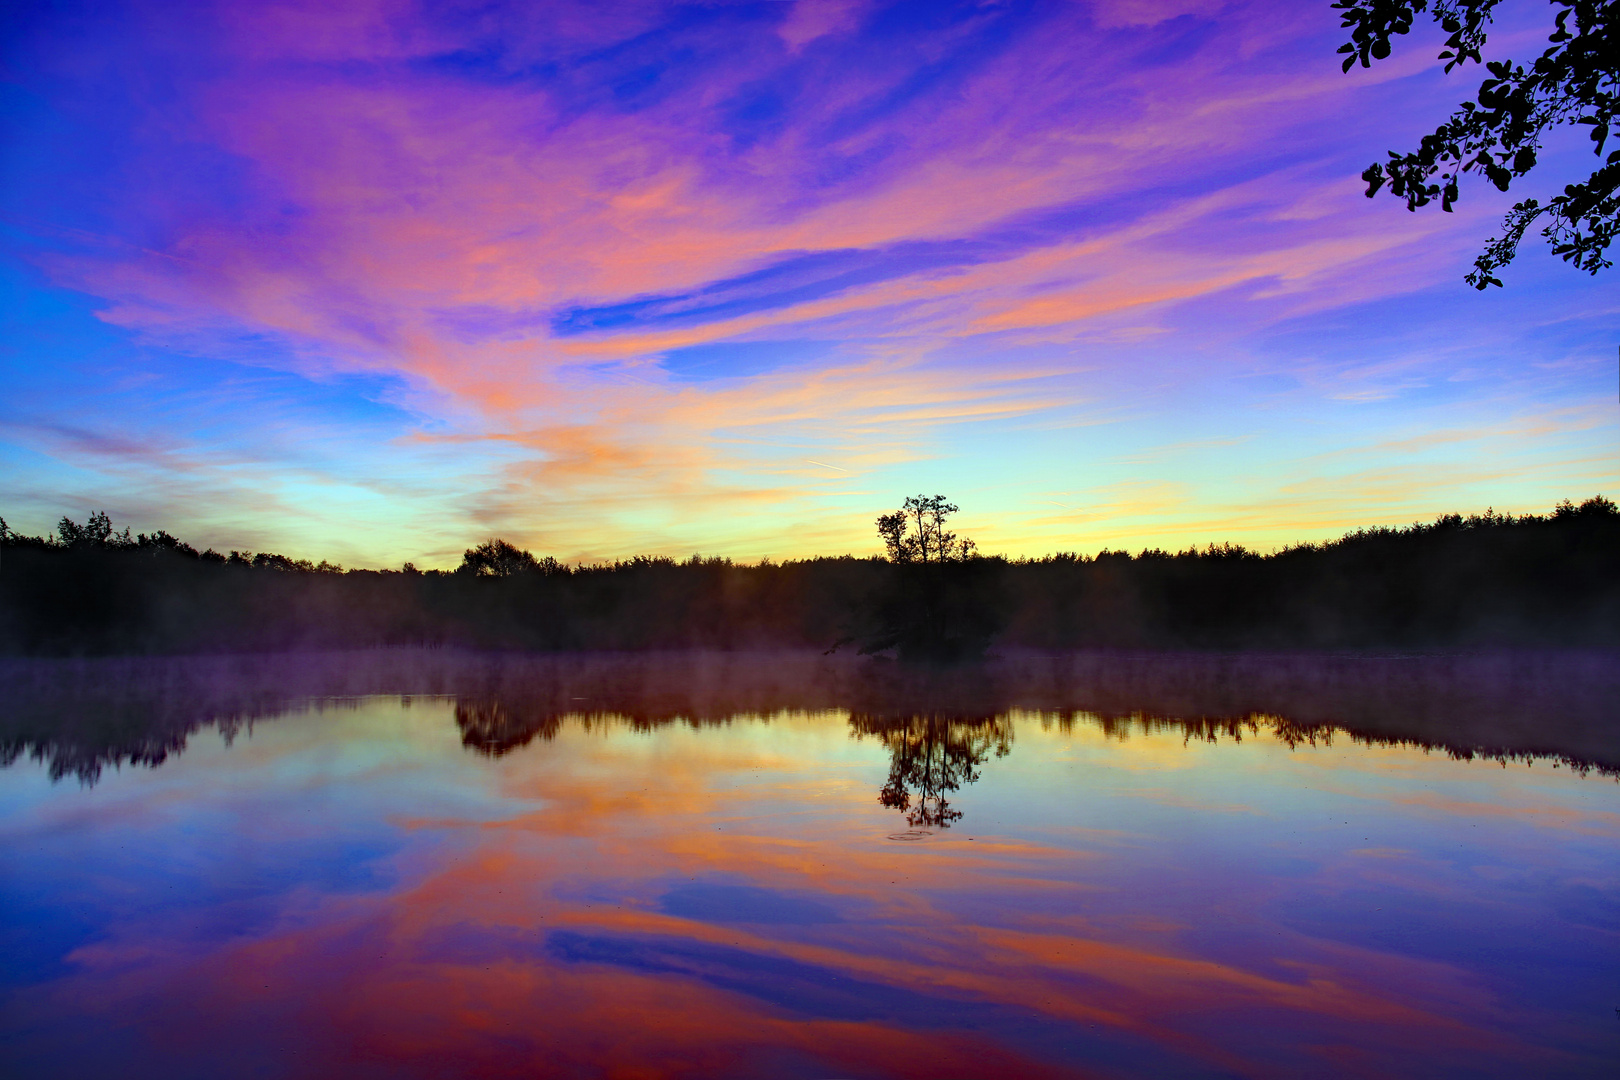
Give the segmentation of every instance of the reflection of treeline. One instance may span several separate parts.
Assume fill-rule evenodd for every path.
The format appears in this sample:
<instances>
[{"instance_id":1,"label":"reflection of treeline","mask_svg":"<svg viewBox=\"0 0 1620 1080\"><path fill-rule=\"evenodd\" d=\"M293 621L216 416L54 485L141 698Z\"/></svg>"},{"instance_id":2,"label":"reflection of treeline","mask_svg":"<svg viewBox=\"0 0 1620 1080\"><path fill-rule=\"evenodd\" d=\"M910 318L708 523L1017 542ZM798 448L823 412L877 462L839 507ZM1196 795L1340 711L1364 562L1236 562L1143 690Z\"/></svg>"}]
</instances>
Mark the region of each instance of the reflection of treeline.
<instances>
[{"instance_id":1,"label":"reflection of treeline","mask_svg":"<svg viewBox=\"0 0 1620 1080\"><path fill-rule=\"evenodd\" d=\"M11 653L139 653L431 644L530 649L788 648L891 635L932 644L936 654L991 638L1004 646L1154 648L1620 643L1620 511L1599 497L1545 515L1450 517L1404 529L1365 529L1336 540L1261 556L1231 545L1189 551L1058 555L1035 560L970 559L924 566L848 557L742 566L725 559L634 559L582 568L539 558L498 541L471 549L456 572L347 570L268 554L199 552L169 534L117 534L103 514L83 525L64 519L55 539L27 538L5 530L0 576L0 648Z\"/></svg>"},{"instance_id":2,"label":"reflection of treeline","mask_svg":"<svg viewBox=\"0 0 1620 1080\"><path fill-rule=\"evenodd\" d=\"M1085 712L1041 714L1041 726L1071 733L1078 724L1092 725L1109 737L1121 742L1136 734L1172 733L1180 735L1184 742L1241 742L1259 737L1263 732L1292 749L1308 746L1331 747L1337 737L1370 747L1414 749L1429 753L1441 753L1457 761L1490 760L1505 766L1510 762L1550 762L1554 768L1567 767L1583 776L1594 771L1602 775L1620 778L1620 764L1601 762L1566 752L1500 744L1482 745L1434 735L1406 735L1352 728L1325 722L1306 722L1260 712L1234 717L1170 717L1139 713L1120 716L1102 716ZM1524 745L1544 746L1544 742Z\"/></svg>"},{"instance_id":3,"label":"reflection of treeline","mask_svg":"<svg viewBox=\"0 0 1620 1080\"><path fill-rule=\"evenodd\" d=\"M1620 671L1611 652L1536 652L1399 656L1121 653L1010 656L972 667L928 670L844 654L715 652L649 653L602 656L483 654L450 650L393 649L337 653L206 657L0 660L0 764L26 756L47 762L53 775L94 779L107 765L159 765L205 725L233 734L251 722L317 701L351 702L375 694L451 701L463 746L496 757L554 738L568 725L637 732L679 723L699 727L796 713L843 712L856 735L879 737L896 755L900 787L922 795L938 779L966 782L950 770L1011 743L1006 717L1021 712L1057 725L1096 725L1111 736L1167 727L1190 739L1240 739L1263 729L1292 744L1345 735L1371 743L1436 748L1457 757L1542 758L1612 772L1620 765L1620 727L1614 723Z\"/></svg>"},{"instance_id":4,"label":"reflection of treeline","mask_svg":"<svg viewBox=\"0 0 1620 1080\"><path fill-rule=\"evenodd\" d=\"M216 726L229 741L255 718L286 711L287 697L256 680L235 681L219 670L222 661L157 663L126 659L106 659L95 661L0 661L0 766L25 756L46 762L53 780L72 774L85 782L94 781L106 766L138 765L154 767L183 751L192 735L204 725Z\"/></svg>"},{"instance_id":5,"label":"reflection of treeline","mask_svg":"<svg viewBox=\"0 0 1620 1080\"><path fill-rule=\"evenodd\" d=\"M1447 516L1430 525L1364 531L1263 556L1229 545L1175 553L1154 551L1014 560L975 557L922 568L881 559L829 558L747 566L720 559L637 558L606 565L570 567L496 541L471 550L457 572L352 571L265 554L199 552L167 534L116 534L103 514L82 525L64 519L55 539L20 537L5 530L0 575L0 648L13 653L175 652L421 644L549 650L618 650L825 646L840 639L928 639L936 653L991 637L999 645L1037 647L1335 647L1521 644L1620 644L1620 511L1601 497L1542 516Z\"/></svg>"}]
</instances>

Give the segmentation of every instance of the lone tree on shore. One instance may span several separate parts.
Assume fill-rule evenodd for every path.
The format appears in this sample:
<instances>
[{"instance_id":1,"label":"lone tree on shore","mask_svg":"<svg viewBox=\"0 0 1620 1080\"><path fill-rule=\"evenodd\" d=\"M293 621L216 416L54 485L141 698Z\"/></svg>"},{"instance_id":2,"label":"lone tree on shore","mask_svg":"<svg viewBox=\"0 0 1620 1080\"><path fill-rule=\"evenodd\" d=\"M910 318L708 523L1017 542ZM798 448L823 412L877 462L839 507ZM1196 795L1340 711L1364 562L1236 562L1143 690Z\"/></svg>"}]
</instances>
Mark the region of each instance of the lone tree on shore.
<instances>
[{"instance_id":1,"label":"lone tree on shore","mask_svg":"<svg viewBox=\"0 0 1620 1080\"><path fill-rule=\"evenodd\" d=\"M1466 101L1411 153L1390 152L1388 161L1371 165L1362 173L1370 199L1385 185L1413 211L1436 200L1447 213L1458 199L1460 174L1473 170L1504 191L1535 167L1545 133L1567 123L1587 126L1596 155L1602 156L1620 110L1620 42L1612 28L1620 0L1550 0L1556 11L1550 47L1528 67L1506 60L1484 64L1491 77L1480 84L1476 101ZM1464 280L1479 289L1503 284L1495 274L1512 260L1527 229L1545 215L1548 220L1541 232L1561 259L1593 274L1613 264L1604 254L1620 227L1620 149L1615 149L1584 182L1570 184L1544 205L1534 198L1517 202L1504 218L1501 237L1491 239ZM1345 73L1358 62L1364 67L1391 54L1391 37L1408 33L1416 16L1428 11L1449 35L1439 56L1448 72L1470 60L1478 65L1497 0L1354 0L1336 0L1343 27L1351 29L1351 40L1340 47Z\"/></svg>"},{"instance_id":2,"label":"lone tree on shore","mask_svg":"<svg viewBox=\"0 0 1620 1080\"><path fill-rule=\"evenodd\" d=\"M844 640L859 641L863 655L894 648L902 660L950 662L980 658L1003 622L999 611L997 577L1005 562L978 556L974 542L947 530L947 521L960 508L937 495L908 497L899 510L878 517L876 524L894 569L858 621L865 625Z\"/></svg>"},{"instance_id":3,"label":"lone tree on shore","mask_svg":"<svg viewBox=\"0 0 1620 1080\"><path fill-rule=\"evenodd\" d=\"M553 573L559 569L559 565L554 558L537 559L530 551L518 548L503 539L492 539L464 552L463 561L457 572L477 577L508 577L528 573Z\"/></svg>"},{"instance_id":4,"label":"lone tree on shore","mask_svg":"<svg viewBox=\"0 0 1620 1080\"><path fill-rule=\"evenodd\" d=\"M922 495L906 498L901 509L878 517L876 524L880 537L884 540L888 558L895 563L964 561L974 556L976 544L945 529L947 518L959 511L959 507L946 501L945 496L937 495L930 497Z\"/></svg>"}]
</instances>

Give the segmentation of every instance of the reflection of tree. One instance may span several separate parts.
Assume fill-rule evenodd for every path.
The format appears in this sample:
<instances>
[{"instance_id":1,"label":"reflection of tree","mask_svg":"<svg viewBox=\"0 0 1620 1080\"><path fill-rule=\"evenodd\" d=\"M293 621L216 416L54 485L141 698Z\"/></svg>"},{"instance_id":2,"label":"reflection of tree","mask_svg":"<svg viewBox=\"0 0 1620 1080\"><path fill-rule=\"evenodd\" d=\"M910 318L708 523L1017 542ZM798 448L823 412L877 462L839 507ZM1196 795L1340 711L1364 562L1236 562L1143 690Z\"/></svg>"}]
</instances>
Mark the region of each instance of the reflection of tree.
<instances>
[{"instance_id":1,"label":"reflection of tree","mask_svg":"<svg viewBox=\"0 0 1620 1080\"><path fill-rule=\"evenodd\" d=\"M547 742L554 738L562 726L565 715L557 711L534 708L511 707L500 699L491 697L462 697L457 700L455 707L455 721L460 731L463 745L493 757L498 757L524 746L537 737Z\"/></svg>"},{"instance_id":2,"label":"reflection of tree","mask_svg":"<svg viewBox=\"0 0 1620 1080\"><path fill-rule=\"evenodd\" d=\"M949 828L963 813L949 806L948 795L979 779L979 768L993 752L998 759L1010 752L1013 736L1012 721L1005 717L967 719L930 713L902 718L854 714L849 722L858 734L878 736L892 754L889 778L879 794L879 804L902 812L911 828Z\"/></svg>"}]
</instances>

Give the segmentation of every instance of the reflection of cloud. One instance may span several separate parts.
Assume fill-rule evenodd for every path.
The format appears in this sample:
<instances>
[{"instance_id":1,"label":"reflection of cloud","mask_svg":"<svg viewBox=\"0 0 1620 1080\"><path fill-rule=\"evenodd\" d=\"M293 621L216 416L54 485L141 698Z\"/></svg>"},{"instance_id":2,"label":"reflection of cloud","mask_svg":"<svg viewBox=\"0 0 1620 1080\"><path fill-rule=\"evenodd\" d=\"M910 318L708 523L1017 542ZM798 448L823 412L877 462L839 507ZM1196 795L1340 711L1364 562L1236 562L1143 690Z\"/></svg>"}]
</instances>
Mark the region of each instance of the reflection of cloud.
<instances>
[{"instance_id":1,"label":"reflection of cloud","mask_svg":"<svg viewBox=\"0 0 1620 1080\"><path fill-rule=\"evenodd\" d=\"M1544 1058L1542 1014L1511 1015L1502 1000L1526 984L1376 942L1356 921L1367 899L1338 895L1347 886L1408 887L1401 880L1345 876L1338 854L1364 859L1361 847L1298 848L1284 819L1454 782L1460 765L1401 750L1373 756L1340 748L1332 774L1277 770L1272 746L1225 746L1221 767L1192 770L1177 792L1238 789L1274 809L1275 826L1211 815L1209 799L1186 814L1157 787L1160 760L1191 753L1181 734L1144 728L1120 743L1091 723L1044 728L1027 716L999 779L1037 821L1034 840L1004 810L999 835L911 846L884 843L887 816L870 799L883 752L849 741L843 715L783 715L704 730L671 723L652 737L624 722L574 716L544 740L495 759L454 754L448 700L419 700L408 710L370 698L350 715L283 716L196 773L143 771L117 795L106 821L139 822L141 844L165 846L201 821L252 840L263 867L285 850L345 864L361 841L379 866L360 882L328 883L306 865L260 889L253 920L244 918L234 884L205 890L184 909L123 903L147 889L173 893L174 867L120 876L120 908L106 930L16 1005L22 1019L138 1023L158 1054L228 1054L239 1062L296 1046L310 1071L351 1059L356 1043L398 1075L441 1075L447 1062L493 1074L571 1068L706 1075L753 1071L767 1051L794 1052L835 1071L954 1072L967 1060L1006 1075L1066 1075L1105 1057L1133 1074L1205 1071L1319 1073L1336 1062L1323 1048L1354 1039L1379 1071ZM1459 837L1405 829L1443 884ZM1066 799L1064 820L1125 816L1128 830L1043 828L1052 801ZM1535 809L1533 784L1496 789L1506 808ZM332 737L338 719L363 732L333 764ZM1212 819L1223 827L1219 859L1200 849ZM177 809L176 790L201 799L194 819ZM1078 784L1063 751L1074 751L1092 783ZM1397 786L1383 757L1414 772ZM320 814L266 813L293 801ZM399 827L393 812L437 811ZM1347 793L1321 792L1327 774L1346 783ZM1476 945L1461 928L1444 940ZM62 832L48 814L32 825Z\"/></svg>"}]
</instances>

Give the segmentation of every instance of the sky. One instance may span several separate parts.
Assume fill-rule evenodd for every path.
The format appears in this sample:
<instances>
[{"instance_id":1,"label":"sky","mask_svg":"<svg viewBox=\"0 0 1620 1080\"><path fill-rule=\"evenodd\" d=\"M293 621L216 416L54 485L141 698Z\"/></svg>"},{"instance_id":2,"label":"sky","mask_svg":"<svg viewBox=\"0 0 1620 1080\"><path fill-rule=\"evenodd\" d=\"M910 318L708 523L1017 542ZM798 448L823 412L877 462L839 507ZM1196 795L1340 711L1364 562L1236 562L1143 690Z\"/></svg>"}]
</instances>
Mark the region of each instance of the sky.
<instances>
[{"instance_id":1,"label":"sky","mask_svg":"<svg viewBox=\"0 0 1620 1080\"><path fill-rule=\"evenodd\" d=\"M1384 63L1342 74L1334 50L1346 38L1328 1L685 2L92 2L7 5L0 28L0 516L25 533L101 509L138 532L164 528L194 543L372 566L455 566L464 548L494 535L569 561L697 552L748 561L879 551L873 519L911 494L946 494L982 551L1012 555L1239 542L1261 550L1459 511L1545 512L1561 499L1620 493L1620 278L1581 274L1529 241L1497 290L1479 294L1461 279L1513 200L1555 193L1596 166L1577 131L1552 139L1530 177L1506 196L1475 180L1452 215L1363 196L1362 168L1415 142L1479 85L1480 70L1440 71L1440 30L1419 26ZM1545 2L1504 0L1486 56L1534 56L1552 26Z\"/></svg>"}]
</instances>

